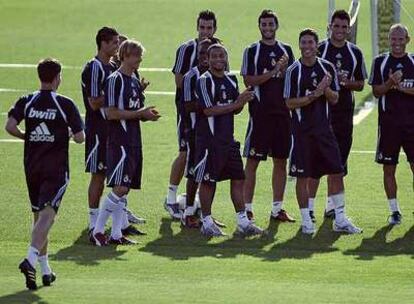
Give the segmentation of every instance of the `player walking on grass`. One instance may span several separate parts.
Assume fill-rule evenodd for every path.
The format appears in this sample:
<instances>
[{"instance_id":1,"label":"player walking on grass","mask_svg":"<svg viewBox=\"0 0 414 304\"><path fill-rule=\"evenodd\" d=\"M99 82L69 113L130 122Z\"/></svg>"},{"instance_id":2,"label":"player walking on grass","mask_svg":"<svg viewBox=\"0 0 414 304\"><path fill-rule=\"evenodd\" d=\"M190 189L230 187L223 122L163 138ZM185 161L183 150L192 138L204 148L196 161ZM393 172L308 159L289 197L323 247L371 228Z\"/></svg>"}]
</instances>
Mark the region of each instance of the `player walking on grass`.
<instances>
[{"instance_id":1,"label":"player walking on grass","mask_svg":"<svg viewBox=\"0 0 414 304\"><path fill-rule=\"evenodd\" d=\"M241 112L245 104L253 99L254 95L252 91L246 90L239 95L237 78L225 71L228 61L226 48L219 44L213 44L208 49L209 70L200 77L197 82L197 89L198 103L201 110L198 114L196 130L196 163L194 171L196 182L200 184L200 199L203 218L201 230L202 234L210 237L223 235L223 233L214 221L211 215L211 208L216 188L216 183L225 180L230 180L231 198L236 212L237 224L237 231L244 236L260 234L264 232L248 219L245 209L243 199L243 186L244 176L243 165L240 153L240 144L234 140L234 115Z\"/></svg>"},{"instance_id":2,"label":"player walking on grass","mask_svg":"<svg viewBox=\"0 0 414 304\"><path fill-rule=\"evenodd\" d=\"M177 112L177 131L179 147L179 153L172 165L171 170L168 190L164 205L165 208L172 218L177 220L181 219L181 214L179 209L179 205L176 200L176 193L184 173L187 155L187 144L185 134L187 126L183 117L181 117L183 111L181 107L182 92L183 88L183 77L189 70L197 65L197 50L199 41L207 38L212 40L217 28L217 21L215 15L212 11L206 10L200 12L197 19L197 27L198 37L181 44L176 53L176 60L172 71L175 75L176 93L175 99Z\"/></svg>"},{"instance_id":3,"label":"player walking on grass","mask_svg":"<svg viewBox=\"0 0 414 304\"><path fill-rule=\"evenodd\" d=\"M244 185L244 200L249 220L254 218L252 205L256 179L256 174L260 161L265 161L269 155L273 160L273 169L272 180L273 198L270 218L290 223L295 221L282 207L287 175L286 170L286 165L291 143L291 125L289 112L283 97L284 78L287 67L295 60L290 46L275 39L279 23L276 14L270 10L263 10L258 19L261 40L253 44L244 51L241 73L247 86L253 87L256 95L255 99L249 103L249 119L244 150L244 155L247 159L245 169L246 179Z\"/></svg>"},{"instance_id":4,"label":"player walking on grass","mask_svg":"<svg viewBox=\"0 0 414 304\"><path fill-rule=\"evenodd\" d=\"M340 88L338 101L335 105L330 107L331 123L340 151L342 163L344 170L344 176L348 174L347 162L352 144L353 122L353 115L355 103L354 99L354 91L362 91L364 86L364 82L367 76L363 55L361 51L357 46L346 40L350 30L350 16L345 10L340 10L333 13L330 24L331 37L321 42L318 48L320 56L333 64L336 70L339 80ZM315 221L314 210L314 204L317 191L319 184L319 179L310 179L308 184L309 190L309 205L310 215L313 221ZM328 174L327 180L328 184L328 194L325 211L325 217L334 217L334 205L332 201L332 185L331 178Z\"/></svg>"},{"instance_id":5,"label":"player walking on grass","mask_svg":"<svg viewBox=\"0 0 414 304\"><path fill-rule=\"evenodd\" d=\"M144 103L145 97L140 83L134 75L134 71L138 69L144 53L144 48L140 43L132 40L127 40L122 43L119 50L120 68L108 77L105 88L105 112L107 119L108 140L107 145L107 184L112 190L104 199L93 233L94 240L98 246L105 246L108 242L103 230L109 217L113 213L113 219L111 232L110 243L121 245L135 244L135 242L124 237L121 231L127 196L130 189L140 189L143 160L140 121L157 121L160 116L153 106L145 107Z\"/></svg>"},{"instance_id":6,"label":"player walking on grass","mask_svg":"<svg viewBox=\"0 0 414 304\"><path fill-rule=\"evenodd\" d=\"M82 143L84 140L83 123L77 108L72 100L56 93L61 81L61 65L56 59L43 59L37 66L38 75L41 83L40 90L20 98L9 112L6 127L7 132L11 135L24 140L24 165L26 180L32 211L34 215L34 224L32 229L31 240L27 256L19 265L19 269L25 276L27 288L32 290L37 289L36 278L36 265L40 264L43 286L49 286L56 279L56 275L52 271L48 262L48 236L69 181L68 142L71 135L76 143ZM25 123L25 131L21 130L18 126L23 119Z\"/></svg>"},{"instance_id":7,"label":"player walking on grass","mask_svg":"<svg viewBox=\"0 0 414 304\"><path fill-rule=\"evenodd\" d=\"M291 111L293 140L290 161L290 175L297 178L296 185L296 193L302 219L302 232L306 234L312 234L316 231L314 224L311 220L308 207L308 201L309 197L307 185L309 178L318 179L324 175L331 175L332 185L332 199L335 206L335 220L333 224L334 231L350 233L359 233L363 231L351 223L345 214L345 202L343 178L343 168L338 145L330 123L329 104L337 104L338 98L339 84L334 66L327 61L317 56L318 35L313 29L304 29L299 36L299 45L301 53L301 58L293 63L287 70L284 95L288 107Z\"/></svg>"},{"instance_id":8,"label":"player walking on grass","mask_svg":"<svg viewBox=\"0 0 414 304\"><path fill-rule=\"evenodd\" d=\"M401 223L402 216L397 199L397 184L395 175L400 153L401 147L403 148L414 174L414 55L407 54L406 49L407 45L410 41L410 38L407 27L401 24L395 24L390 28L389 37L390 52L377 56L373 62L369 83L372 87L374 96L379 98L378 107L379 118L378 121L378 138L376 156L376 162L383 165L383 180L385 192L389 203L389 207L391 214L389 218L389 223L393 225Z\"/></svg>"}]
</instances>

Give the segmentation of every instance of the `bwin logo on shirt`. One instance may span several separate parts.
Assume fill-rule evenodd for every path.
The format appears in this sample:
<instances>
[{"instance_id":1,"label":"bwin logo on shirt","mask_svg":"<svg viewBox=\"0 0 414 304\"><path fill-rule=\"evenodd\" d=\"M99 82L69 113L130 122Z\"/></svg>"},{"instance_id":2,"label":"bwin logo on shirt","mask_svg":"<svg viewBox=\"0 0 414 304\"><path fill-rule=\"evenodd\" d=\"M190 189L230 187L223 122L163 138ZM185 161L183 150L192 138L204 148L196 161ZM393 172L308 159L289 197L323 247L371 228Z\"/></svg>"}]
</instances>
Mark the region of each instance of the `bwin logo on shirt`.
<instances>
[{"instance_id":1,"label":"bwin logo on shirt","mask_svg":"<svg viewBox=\"0 0 414 304\"><path fill-rule=\"evenodd\" d=\"M33 108L31 108L28 115L28 118L37 118L47 120L55 120L57 111L56 109L46 109L46 111L42 111L36 110Z\"/></svg>"},{"instance_id":2,"label":"bwin logo on shirt","mask_svg":"<svg viewBox=\"0 0 414 304\"><path fill-rule=\"evenodd\" d=\"M48 129L46 124L43 122L42 121L30 134L29 141L34 142L54 142L55 138L54 139L54 135L52 135Z\"/></svg>"}]
</instances>

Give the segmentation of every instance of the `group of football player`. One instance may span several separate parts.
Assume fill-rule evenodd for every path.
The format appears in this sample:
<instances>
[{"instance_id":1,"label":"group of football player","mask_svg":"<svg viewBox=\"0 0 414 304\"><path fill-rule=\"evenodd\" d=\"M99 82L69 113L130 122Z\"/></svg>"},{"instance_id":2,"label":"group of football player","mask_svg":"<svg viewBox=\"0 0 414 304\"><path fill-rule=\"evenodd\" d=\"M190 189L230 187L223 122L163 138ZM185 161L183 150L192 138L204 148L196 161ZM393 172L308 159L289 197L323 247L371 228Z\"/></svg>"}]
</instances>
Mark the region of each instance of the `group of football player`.
<instances>
[{"instance_id":1,"label":"group of football player","mask_svg":"<svg viewBox=\"0 0 414 304\"><path fill-rule=\"evenodd\" d=\"M236 214L236 233L243 237L261 235L264 230L255 225L253 206L257 167L269 156L273 159L272 184L273 195L269 220L284 222L296 222L282 207L287 177L287 162L289 158L289 175L296 178L296 195L300 210L302 232L309 235L315 232L314 204L320 178L327 175L328 191L324 216L333 219L333 231L351 234L363 232L345 214L344 178L347 173L347 162L352 143L354 103L354 91L362 91L367 75L363 55L358 47L347 40L350 30L350 16L345 10L334 11L329 24L329 38L320 42L316 31L308 28L300 31L298 39L301 58L295 60L291 47L275 38L280 23L274 11L266 9L257 17L261 39L245 49L241 69L245 89L240 93L237 77L229 72L229 53L222 41L216 37L217 23L215 14L209 10L200 12L197 19L198 37L182 44L177 50L174 68L176 90L177 128L179 152L172 165L168 190L164 206L171 218L180 221L183 228L198 229L207 237L222 236L225 225L211 215L217 182L230 180L230 194ZM134 214L127 207L129 189L140 189L143 161L140 121L157 121L161 116L153 106L144 106L145 90L149 84L138 72L145 50L142 44L118 33L115 28L103 27L96 34L97 54L82 70L82 91L86 111L84 124L72 99L56 93L61 81L61 64L55 59L47 58L40 62L37 69L41 85L40 90L19 98L10 111L6 126L8 133L25 141L24 160L25 173L34 220L31 242L27 256L18 266L25 277L27 289L36 289L36 266L40 263L43 285L48 286L57 278L49 265L47 251L48 235L69 180L68 143L71 136L76 143L85 142L85 166L91 177L88 190L89 220L89 239L96 246L136 244L126 236L144 234L132 224L144 223L145 219ZM390 51L374 58L369 81L375 97L379 98L378 139L376 161L383 165L384 185L390 208L389 224L400 224L402 216L397 200L396 166L402 146L414 173L414 57L405 51L410 40L407 27L396 23L389 30ZM247 160L244 166L239 142L234 138L234 116L241 112L247 104L249 114L243 155ZM184 206L180 207L177 190L184 174L187 179ZM111 236L105 235L105 225L112 216ZM100 203L106 181L111 190ZM17 126L25 119L25 131Z\"/></svg>"}]
</instances>

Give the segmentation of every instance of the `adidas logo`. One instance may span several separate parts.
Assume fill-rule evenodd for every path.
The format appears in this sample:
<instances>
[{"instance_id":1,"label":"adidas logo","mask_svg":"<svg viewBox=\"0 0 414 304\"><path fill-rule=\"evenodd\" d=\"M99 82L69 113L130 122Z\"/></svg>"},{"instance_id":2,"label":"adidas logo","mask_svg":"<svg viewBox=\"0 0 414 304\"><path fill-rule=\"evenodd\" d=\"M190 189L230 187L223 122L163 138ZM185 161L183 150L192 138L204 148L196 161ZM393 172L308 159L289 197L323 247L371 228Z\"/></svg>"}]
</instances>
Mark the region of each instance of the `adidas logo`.
<instances>
[{"instance_id":1,"label":"adidas logo","mask_svg":"<svg viewBox=\"0 0 414 304\"><path fill-rule=\"evenodd\" d=\"M396 67L396 69L402 69L404 67L400 62Z\"/></svg>"},{"instance_id":2,"label":"adidas logo","mask_svg":"<svg viewBox=\"0 0 414 304\"><path fill-rule=\"evenodd\" d=\"M30 134L29 141L34 142L54 142L55 138L54 139L54 135L52 135L44 122L41 122Z\"/></svg>"},{"instance_id":3,"label":"adidas logo","mask_svg":"<svg viewBox=\"0 0 414 304\"><path fill-rule=\"evenodd\" d=\"M46 120L55 120L57 111L56 109L46 109L46 111L40 111L36 110L33 108L31 108L28 115L29 118L36 118Z\"/></svg>"},{"instance_id":4,"label":"adidas logo","mask_svg":"<svg viewBox=\"0 0 414 304\"><path fill-rule=\"evenodd\" d=\"M276 55L273 51L268 55L271 57L276 57Z\"/></svg>"},{"instance_id":5,"label":"adidas logo","mask_svg":"<svg viewBox=\"0 0 414 304\"><path fill-rule=\"evenodd\" d=\"M220 88L221 90L225 90L226 89L225 85L222 84Z\"/></svg>"},{"instance_id":6,"label":"adidas logo","mask_svg":"<svg viewBox=\"0 0 414 304\"><path fill-rule=\"evenodd\" d=\"M335 58L340 59L342 59L344 57L340 54L342 53L338 53L335 57Z\"/></svg>"},{"instance_id":7,"label":"adidas logo","mask_svg":"<svg viewBox=\"0 0 414 304\"><path fill-rule=\"evenodd\" d=\"M313 71L311 75L311 78L318 76L317 75L315 71Z\"/></svg>"}]
</instances>

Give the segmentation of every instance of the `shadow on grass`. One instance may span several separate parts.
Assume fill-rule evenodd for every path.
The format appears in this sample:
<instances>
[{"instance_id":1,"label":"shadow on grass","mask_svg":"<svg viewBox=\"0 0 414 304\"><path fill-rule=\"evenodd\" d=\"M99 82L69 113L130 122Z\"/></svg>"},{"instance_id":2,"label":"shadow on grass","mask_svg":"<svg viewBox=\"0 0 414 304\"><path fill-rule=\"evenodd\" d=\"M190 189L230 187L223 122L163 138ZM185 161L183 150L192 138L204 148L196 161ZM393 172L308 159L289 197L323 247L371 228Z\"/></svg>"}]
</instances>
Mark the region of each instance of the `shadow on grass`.
<instances>
[{"instance_id":1,"label":"shadow on grass","mask_svg":"<svg viewBox=\"0 0 414 304\"><path fill-rule=\"evenodd\" d=\"M15 304L13 303L20 304L48 304L48 302L44 300L38 295L37 295L35 291L24 290L22 291L16 292L16 293L3 296L0 297L0 304ZM21 283L24 284L24 282Z\"/></svg>"},{"instance_id":2,"label":"shadow on grass","mask_svg":"<svg viewBox=\"0 0 414 304\"><path fill-rule=\"evenodd\" d=\"M203 257L207 256L219 258L233 258L239 255L248 255L270 261L277 261L286 258L291 258L302 259L309 258L315 253L327 253L338 250L332 247L333 243L341 236L331 232L330 222L324 222L314 238L304 235L299 230L294 238L282 243L274 245L270 250L265 250L265 247L272 244L276 241L276 236L279 226L279 222L270 221L265 234L261 237L257 237L246 239L242 239L235 236L225 239L221 242L211 242L206 238L202 236L198 230L182 229L179 233L174 235L171 226L172 221L165 218L161 220L160 233L161 237L149 243L144 247L140 248L139 251L151 253L158 256L166 257L173 260L186 260L190 258Z\"/></svg>"},{"instance_id":3,"label":"shadow on grass","mask_svg":"<svg viewBox=\"0 0 414 304\"><path fill-rule=\"evenodd\" d=\"M68 247L59 250L57 253L49 255L49 259L53 261L72 261L79 265L88 266L94 266L99 265L100 261L105 260L124 260L120 257L128 250L117 250L115 246L109 245L111 246L100 247L94 246L89 243L88 229L85 229L72 245Z\"/></svg>"},{"instance_id":4,"label":"shadow on grass","mask_svg":"<svg viewBox=\"0 0 414 304\"><path fill-rule=\"evenodd\" d=\"M411 255L414 260L414 226L409 229L403 236L390 242L386 242L387 234L393 229L393 225L386 225L380 229L370 238L363 239L360 246L354 249L345 251L344 254L349 255L354 255L359 260L366 260L368 261L372 260L376 257L383 257L399 255Z\"/></svg>"},{"instance_id":5,"label":"shadow on grass","mask_svg":"<svg viewBox=\"0 0 414 304\"><path fill-rule=\"evenodd\" d=\"M271 261L278 261L284 259L304 259L311 258L314 253L329 253L339 250L333 247L333 243L340 238L341 234L332 232L332 221L325 219L314 237L302 233L300 227L299 229L294 237L284 242L276 244L268 251L260 253L256 255L264 260Z\"/></svg>"}]
</instances>

